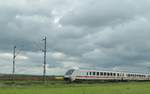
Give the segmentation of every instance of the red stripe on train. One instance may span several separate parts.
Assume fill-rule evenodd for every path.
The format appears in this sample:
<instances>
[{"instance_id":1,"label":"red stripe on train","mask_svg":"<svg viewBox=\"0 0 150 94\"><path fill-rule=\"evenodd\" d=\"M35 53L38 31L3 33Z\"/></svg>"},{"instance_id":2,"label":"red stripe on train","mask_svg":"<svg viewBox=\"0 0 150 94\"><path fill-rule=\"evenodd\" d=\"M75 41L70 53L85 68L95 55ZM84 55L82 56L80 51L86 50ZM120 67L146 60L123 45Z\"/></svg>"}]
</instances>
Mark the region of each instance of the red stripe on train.
<instances>
[{"instance_id":1,"label":"red stripe on train","mask_svg":"<svg viewBox=\"0 0 150 94\"><path fill-rule=\"evenodd\" d=\"M94 76L77 76L75 77L84 78L98 78L100 77Z\"/></svg>"}]
</instances>

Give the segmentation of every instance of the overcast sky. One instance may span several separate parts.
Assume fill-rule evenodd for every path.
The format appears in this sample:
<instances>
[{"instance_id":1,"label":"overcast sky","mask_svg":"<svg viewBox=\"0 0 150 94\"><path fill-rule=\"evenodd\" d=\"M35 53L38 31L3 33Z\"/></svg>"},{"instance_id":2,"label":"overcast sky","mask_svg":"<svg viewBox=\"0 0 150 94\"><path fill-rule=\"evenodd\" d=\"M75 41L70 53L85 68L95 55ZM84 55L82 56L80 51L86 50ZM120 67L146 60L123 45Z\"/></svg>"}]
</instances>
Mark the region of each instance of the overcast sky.
<instances>
[{"instance_id":1,"label":"overcast sky","mask_svg":"<svg viewBox=\"0 0 150 94\"><path fill-rule=\"evenodd\" d=\"M42 40L46 35L47 39L47 75L62 74L67 70L71 68L91 69L104 70L118 71L139 72L150 72L150 10L150 0L0 0L0 73L12 73L12 50L14 45L18 46L17 47L16 68L16 73L21 74L43 74L43 53L42 51L44 43Z\"/></svg>"}]
</instances>

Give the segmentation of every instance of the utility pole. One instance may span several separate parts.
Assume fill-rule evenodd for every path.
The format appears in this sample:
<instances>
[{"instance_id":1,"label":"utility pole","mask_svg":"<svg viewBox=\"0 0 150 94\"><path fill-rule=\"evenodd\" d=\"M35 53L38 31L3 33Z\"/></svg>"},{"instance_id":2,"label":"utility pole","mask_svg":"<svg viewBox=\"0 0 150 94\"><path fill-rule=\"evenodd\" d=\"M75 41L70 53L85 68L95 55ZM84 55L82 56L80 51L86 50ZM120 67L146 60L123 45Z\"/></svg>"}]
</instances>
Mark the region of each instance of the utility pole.
<instances>
[{"instance_id":1,"label":"utility pole","mask_svg":"<svg viewBox=\"0 0 150 94\"><path fill-rule=\"evenodd\" d=\"M150 73L148 71L148 80L150 80Z\"/></svg>"},{"instance_id":2,"label":"utility pole","mask_svg":"<svg viewBox=\"0 0 150 94\"><path fill-rule=\"evenodd\" d=\"M13 64L12 77L13 82L14 81L15 73L15 65L16 53L16 46L14 46L13 49Z\"/></svg>"},{"instance_id":3,"label":"utility pole","mask_svg":"<svg viewBox=\"0 0 150 94\"><path fill-rule=\"evenodd\" d=\"M43 50L44 54L44 58L43 71L43 80L45 83L46 79L46 51L47 53L46 46L46 37L43 39L44 43L44 49Z\"/></svg>"}]
</instances>

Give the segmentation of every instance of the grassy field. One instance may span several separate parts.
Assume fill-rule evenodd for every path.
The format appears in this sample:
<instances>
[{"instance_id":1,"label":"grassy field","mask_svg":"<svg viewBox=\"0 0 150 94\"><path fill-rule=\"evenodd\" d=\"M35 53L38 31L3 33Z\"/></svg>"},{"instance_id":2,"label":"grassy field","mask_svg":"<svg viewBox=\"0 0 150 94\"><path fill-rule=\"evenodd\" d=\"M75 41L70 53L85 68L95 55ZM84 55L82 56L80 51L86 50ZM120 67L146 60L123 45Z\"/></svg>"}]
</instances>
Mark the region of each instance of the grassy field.
<instances>
[{"instance_id":1,"label":"grassy field","mask_svg":"<svg viewBox=\"0 0 150 94\"><path fill-rule=\"evenodd\" d=\"M101 83L95 84L97 83L92 84L82 83L83 84L75 83L71 84L67 84L64 82L48 82L44 84L41 82L17 82L13 84L11 82L3 81L5 82L0 82L0 94L150 94L150 82L131 82L113 83Z\"/></svg>"}]
</instances>

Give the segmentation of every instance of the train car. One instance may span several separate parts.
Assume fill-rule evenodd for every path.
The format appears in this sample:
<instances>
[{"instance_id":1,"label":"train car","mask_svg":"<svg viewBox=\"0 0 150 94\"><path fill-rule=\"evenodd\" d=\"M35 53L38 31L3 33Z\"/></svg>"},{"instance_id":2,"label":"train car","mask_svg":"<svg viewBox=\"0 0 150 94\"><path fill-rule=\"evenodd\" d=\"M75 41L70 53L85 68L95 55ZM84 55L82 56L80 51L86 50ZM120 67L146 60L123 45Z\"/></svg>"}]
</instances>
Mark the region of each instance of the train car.
<instances>
[{"instance_id":1,"label":"train car","mask_svg":"<svg viewBox=\"0 0 150 94\"><path fill-rule=\"evenodd\" d=\"M135 80L142 81L146 80L150 80L150 75L146 74L136 73L131 73L121 72L105 71L89 70L83 70L75 69L71 69L67 71L64 77L65 80L73 82L74 81L84 81L82 80L86 81L87 79L87 81L91 80L89 81L93 80L108 81L122 81Z\"/></svg>"}]
</instances>

